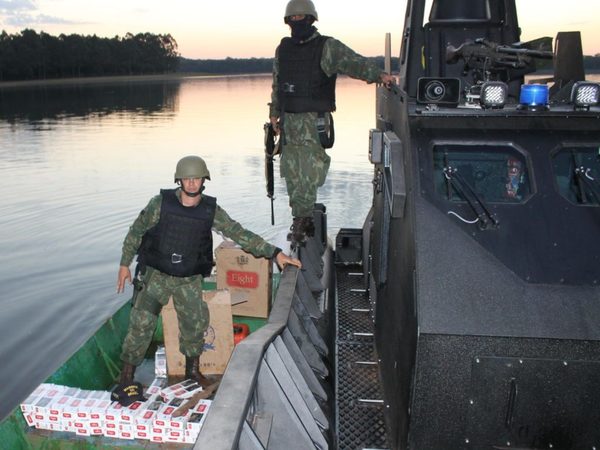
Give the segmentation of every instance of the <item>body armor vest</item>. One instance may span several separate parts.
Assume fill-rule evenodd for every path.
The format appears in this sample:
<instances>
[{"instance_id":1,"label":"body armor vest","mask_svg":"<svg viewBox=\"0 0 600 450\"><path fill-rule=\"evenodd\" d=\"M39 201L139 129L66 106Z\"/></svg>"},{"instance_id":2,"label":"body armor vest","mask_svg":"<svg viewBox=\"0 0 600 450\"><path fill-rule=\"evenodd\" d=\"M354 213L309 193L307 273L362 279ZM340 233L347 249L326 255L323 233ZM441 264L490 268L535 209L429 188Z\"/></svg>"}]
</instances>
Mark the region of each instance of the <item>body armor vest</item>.
<instances>
[{"instance_id":1,"label":"body armor vest","mask_svg":"<svg viewBox=\"0 0 600 450\"><path fill-rule=\"evenodd\" d=\"M147 265L169 275L180 277L185 277L200 274L204 276L210 275L213 263L212 227L216 210L216 198L202 195L202 201L195 207L186 207L182 205L176 195L176 189L161 190L162 202L159 222L144 234L140 248L138 259L141 265Z\"/></svg>"},{"instance_id":2,"label":"body armor vest","mask_svg":"<svg viewBox=\"0 0 600 450\"><path fill-rule=\"evenodd\" d=\"M295 113L304 112L330 112L335 111L335 86L337 76L328 77L322 70L320 65L324 44L330 38L326 36L320 36L303 43L294 43L291 38L283 38L280 44L278 52L279 69L278 78L279 101L283 112Z\"/></svg>"}]
</instances>

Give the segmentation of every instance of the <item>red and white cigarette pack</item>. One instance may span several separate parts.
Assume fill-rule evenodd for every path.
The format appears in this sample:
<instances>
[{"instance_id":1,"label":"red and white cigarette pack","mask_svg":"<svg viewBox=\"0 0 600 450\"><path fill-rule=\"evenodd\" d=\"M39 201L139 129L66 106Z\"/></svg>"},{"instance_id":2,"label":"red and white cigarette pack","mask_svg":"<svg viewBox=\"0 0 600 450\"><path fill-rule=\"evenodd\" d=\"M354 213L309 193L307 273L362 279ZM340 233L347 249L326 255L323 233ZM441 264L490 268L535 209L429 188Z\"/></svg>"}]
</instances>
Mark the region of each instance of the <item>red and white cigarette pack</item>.
<instances>
[{"instance_id":1,"label":"red and white cigarette pack","mask_svg":"<svg viewBox=\"0 0 600 450\"><path fill-rule=\"evenodd\" d=\"M193 409L188 419L186 428L192 437L195 433L196 438L199 433L209 409L212 402L211 400L203 400L205 399L199 401L197 405Z\"/></svg>"},{"instance_id":2,"label":"red and white cigarette pack","mask_svg":"<svg viewBox=\"0 0 600 450\"><path fill-rule=\"evenodd\" d=\"M155 396L161 393L162 389L166 387L167 385L167 379L165 378L155 378L145 391L144 395L148 398Z\"/></svg>"},{"instance_id":3,"label":"red and white cigarette pack","mask_svg":"<svg viewBox=\"0 0 600 450\"><path fill-rule=\"evenodd\" d=\"M124 407L118 402L112 402L106 409L104 414L104 418L105 424L113 424L115 429L121 418L121 411ZM113 428L112 426L108 428Z\"/></svg>"},{"instance_id":4,"label":"red and white cigarette pack","mask_svg":"<svg viewBox=\"0 0 600 450\"><path fill-rule=\"evenodd\" d=\"M160 345L155 353L155 376L158 378L162 378L166 380L167 374L167 361L165 347Z\"/></svg>"},{"instance_id":5,"label":"red and white cigarette pack","mask_svg":"<svg viewBox=\"0 0 600 450\"><path fill-rule=\"evenodd\" d=\"M140 434L148 434L148 437L136 436L136 438L142 438L149 439L149 436L157 411L165 404L161 401L159 396L153 396L146 401L139 409L135 417L134 433L137 435Z\"/></svg>"},{"instance_id":6,"label":"red and white cigarette pack","mask_svg":"<svg viewBox=\"0 0 600 450\"><path fill-rule=\"evenodd\" d=\"M185 435L185 431L182 429L169 429L165 437L165 442L173 442L182 443L184 440Z\"/></svg>"},{"instance_id":7,"label":"red and white cigarette pack","mask_svg":"<svg viewBox=\"0 0 600 450\"><path fill-rule=\"evenodd\" d=\"M20 408L23 414L30 414L34 412L34 405L37 401L39 397L36 393L32 393L21 403Z\"/></svg>"},{"instance_id":8,"label":"red and white cigarette pack","mask_svg":"<svg viewBox=\"0 0 600 450\"><path fill-rule=\"evenodd\" d=\"M157 412L156 417L154 421L155 426L163 427L164 428L168 428L169 424L172 419L172 415L175 411L184 401L184 399L178 398L173 398L167 403L162 406Z\"/></svg>"},{"instance_id":9,"label":"red and white cigarette pack","mask_svg":"<svg viewBox=\"0 0 600 450\"><path fill-rule=\"evenodd\" d=\"M184 399L188 398L192 396L197 392L202 390L202 388L195 380L187 379L179 383L166 387L161 390L161 396L167 401L168 401L174 398Z\"/></svg>"},{"instance_id":10,"label":"red and white cigarette pack","mask_svg":"<svg viewBox=\"0 0 600 450\"><path fill-rule=\"evenodd\" d=\"M132 440L136 437L134 437L134 433L133 426L130 424L121 424L118 428L117 434L117 438L124 439Z\"/></svg>"},{"instance_id":11,"label":"red and white cigarette pack","mask_svg":"<svg viewBox=\"0 0 600 450\"><path fill-rule=\"evenodd\" d=\"M134 419L137 415L139 410L141 409L144 402L137 401L126 407L121 409L120 424L133 425Z\"/></svg>"}]
</instances>

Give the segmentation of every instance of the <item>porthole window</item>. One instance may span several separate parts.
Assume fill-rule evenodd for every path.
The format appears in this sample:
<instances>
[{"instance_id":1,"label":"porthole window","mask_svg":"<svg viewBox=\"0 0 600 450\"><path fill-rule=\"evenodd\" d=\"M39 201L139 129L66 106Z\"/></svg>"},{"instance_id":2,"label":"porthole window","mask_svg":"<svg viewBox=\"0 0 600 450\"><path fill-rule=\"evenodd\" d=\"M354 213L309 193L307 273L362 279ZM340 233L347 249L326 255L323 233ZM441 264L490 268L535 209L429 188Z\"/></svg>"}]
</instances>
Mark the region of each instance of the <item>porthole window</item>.
<instances>
[{"instance_id":1,"label":"porthole window","mask_svg":"<svg viewBox=\"0 0 600 450\"><path fill-rule=\"evenodd\" d=\"M435 145L433 150L434 168L434 180L436 193L451 201L458 202L466 201L470 190L483 201L491 203L522 203L531 196L532 190L527 159L524 155L511 146L493 145L445 145Z\"/></svg>"}]
</instances>

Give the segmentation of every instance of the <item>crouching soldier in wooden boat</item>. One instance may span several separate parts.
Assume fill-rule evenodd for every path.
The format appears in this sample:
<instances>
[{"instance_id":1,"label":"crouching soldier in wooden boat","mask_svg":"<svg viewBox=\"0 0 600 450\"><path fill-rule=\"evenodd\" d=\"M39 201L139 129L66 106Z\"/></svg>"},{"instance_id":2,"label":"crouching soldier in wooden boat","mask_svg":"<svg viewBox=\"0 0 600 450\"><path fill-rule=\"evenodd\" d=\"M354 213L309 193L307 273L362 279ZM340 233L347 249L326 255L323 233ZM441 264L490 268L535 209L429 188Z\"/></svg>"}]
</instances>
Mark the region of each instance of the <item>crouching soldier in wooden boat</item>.
<instances>
[{"instance_id":1,"label":"crouching soldier in wooden boat","mask_svg":"<svg viewBox=\"0 0 600 450\"><path fill-rule=\"evenodd\" d=\"M206 388L211 382L199 371L199 359L204 345L203 336L209 324L209 311L206 303L202 301L202 280L211 273L213 262L212 229L237 242L245 250L257 257L274 258L280 267L290 264L301 267L300 261L287 255L257 235L245 229L218 206L215 198L203 194L205 181L210 179L210 173L204 160L197 156L186 156L177 163L174 179L179 188L161 190L140 213L130 228L123 245L117 284L117 292L123 292L126 281L133 283L129 267L137 253L139 272L136 277L133 307L131 311L129 328L123 344L121 357L123 364L118 391L122 394L118 399L126 402L141 392L141 385L133 381L136 367L142 362L156 327L159 313L172 295L179 326L180 351L186 357L185 376L194 380Z\"/></svg>"}]
</instances>

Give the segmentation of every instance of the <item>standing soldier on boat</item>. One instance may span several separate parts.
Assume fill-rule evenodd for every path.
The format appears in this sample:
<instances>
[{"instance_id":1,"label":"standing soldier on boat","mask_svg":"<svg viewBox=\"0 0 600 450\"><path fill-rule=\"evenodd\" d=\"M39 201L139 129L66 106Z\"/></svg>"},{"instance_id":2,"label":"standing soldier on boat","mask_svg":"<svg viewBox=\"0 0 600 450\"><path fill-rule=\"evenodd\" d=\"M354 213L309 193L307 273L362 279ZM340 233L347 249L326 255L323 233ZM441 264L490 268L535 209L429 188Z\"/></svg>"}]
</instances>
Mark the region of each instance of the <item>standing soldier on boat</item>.
<instances>
[{"instance_id":1,"label":"standing soldier on boat","mask_svg":"<svg viewBox=\"0 0 600 450\"><path fill-rule=\"evenodd\" d=\"M209 310L202 298L202 280L211 273L213 262L213 248L212 233L213 229L241 245L243 249L257 257L274 258L280 267L290 264L300 267L300 261L286 255L278 248L270 244L257 235L245 229L217 205L216 198L203 195L205 180L210 180L210 174L204 160L197 156L186 156L177 163L174 179L180 188L161 190L160 194L152 198L131 226L123 244L116 292L124 292L125 281L133 282L129 267L137 253L138 271L136 276L134 302L131 312L129 328L123 344L121 357L123 365L118 389L123 397L135 397L140 386L133 382L135 369L142 361L149 346L162 308L172 296L179 324L180 350L185 357L185 376L194 380L206 388L211 382L199 371L199 358L203 348L204 333L209 323Z\"/></svg>"},{"instance_id":2,"label":"standing soldier on boat","mask_svg":"<svg viewBox=\"0 0 600 450\"><path fill-rule=\"evenodd\" d=\"M374 64L334 38L321 35L312 24L319 18L312 0L292 0L287 4L284 21L291 28L291 37L283 38L276 51L273 70L273 81L269 115L271 124L277 133L281 133L280 139L283 146L280 166L281 176L285 178L293 219L291 239L301 244L306 238L314 235L313 208L317 198L317 190L325 181L331 159L324 150L333 146L334 134L332 113L335 109L335 86L337 74L343 74L369 82L380 82L388 86L395 81L391 75L383 72Z\"/></svg>"}]
</instances>

